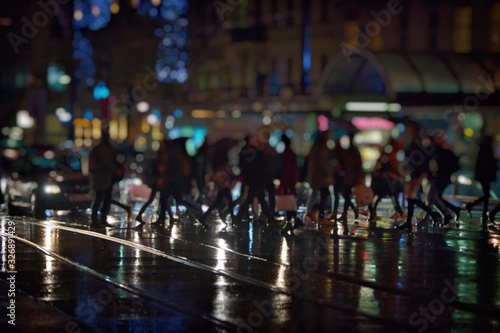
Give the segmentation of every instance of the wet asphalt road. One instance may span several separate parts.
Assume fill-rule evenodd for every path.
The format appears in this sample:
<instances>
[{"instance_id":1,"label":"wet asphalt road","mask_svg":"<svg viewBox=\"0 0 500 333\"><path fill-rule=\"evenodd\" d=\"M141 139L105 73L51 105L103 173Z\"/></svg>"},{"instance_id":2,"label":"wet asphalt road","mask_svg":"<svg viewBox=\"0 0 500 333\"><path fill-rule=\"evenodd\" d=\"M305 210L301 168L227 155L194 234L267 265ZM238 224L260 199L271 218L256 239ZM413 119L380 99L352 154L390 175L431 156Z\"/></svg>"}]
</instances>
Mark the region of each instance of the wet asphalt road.
<instances>
[{"instance_id":1,"label":"wet asphalt road","mask_svg":"<svg viewBox=\"0 0 500 333\"><path fill-rule=\"evenodd\" d=\"M114 211L113 227L101 230L89 229L88 217L56 217L41 221L28 217L0 216L2 267L0 294L2 332L332 332L500 332L500 222L483 231L477 211L472 218L462 214L459 222L441 229L424 224L410 233L393 229L395 221L388 218L393 213L385 206L378 210L383 219L372 225L363 217L356 222L351 215L346 226L309 226L283 238L279 226L253 226L226 229L220 220L211 219L207 231L188 217L167 227L135 227L137 223ZM9 246L15 243L15 274L7 274ZM15 299L15 326L9 324L8 306ZM9 297L10 279L15 275L15 297ZM8 240L9 225L15 227L14 237Z\"/></svg>"}]
</instances>

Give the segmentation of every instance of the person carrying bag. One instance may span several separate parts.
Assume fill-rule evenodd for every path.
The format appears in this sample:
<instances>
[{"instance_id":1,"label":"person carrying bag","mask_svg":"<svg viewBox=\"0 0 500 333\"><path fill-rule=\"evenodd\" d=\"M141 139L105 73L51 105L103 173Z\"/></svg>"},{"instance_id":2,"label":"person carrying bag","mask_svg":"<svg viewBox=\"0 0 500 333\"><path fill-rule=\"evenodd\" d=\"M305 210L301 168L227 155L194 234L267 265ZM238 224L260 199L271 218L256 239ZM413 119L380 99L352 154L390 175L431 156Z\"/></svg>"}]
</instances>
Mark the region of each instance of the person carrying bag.
<instances>
[{"instance_id":1,"label":"person carrying bag","mask_svg":"<svg viewBox=\"0 0 500 333\"><path fill-rule=\"evenodd\" d=\"M296 194L296 184L299 180L299 170L297 164L297 157L290 146L290 140L286 135L282 135L282 140L285 145L284 151L281 155L281 172L280 185L275 194L277 195L275 207L275 211L282 211L286 212L286 225L280 233L285 234L295 229L302 228L303 224L302 220L297 217ZM293 217L295 223L292 227L291 221Z\"/></svg>"}]
</instances>

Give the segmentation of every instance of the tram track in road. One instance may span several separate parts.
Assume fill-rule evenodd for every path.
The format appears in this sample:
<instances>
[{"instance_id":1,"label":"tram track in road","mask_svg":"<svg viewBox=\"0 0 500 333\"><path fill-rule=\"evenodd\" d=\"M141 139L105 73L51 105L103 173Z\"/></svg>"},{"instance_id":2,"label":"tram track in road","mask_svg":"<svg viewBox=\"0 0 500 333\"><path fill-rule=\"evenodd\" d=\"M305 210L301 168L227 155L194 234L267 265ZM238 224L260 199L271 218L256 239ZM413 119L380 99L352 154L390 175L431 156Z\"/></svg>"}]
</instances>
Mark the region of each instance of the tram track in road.
<instances>
[{"instance_id":1,"label":"tram track in road","mask_svg":"<svg viewBox=\"0 0 500 333\"><path fill-rule=\"evenodd\" d=\"M189 308L180 304L158 296L152 293L119 281L107 275L101 273L89 267L54 252L26 239L14 235L9 235L0 231L0 237L10 237L18 241L35 249L44 254L52 257L80 271L101 281L150 301L167 307L194 318L205 320L218 327L232 331L236 331L237 325L217 318L205 313L198 312L195 309Z\"/></svg>"},{"instance_id":2,"label":"tram track in road","mask_svg":"<svg viewBox=\"0 0 500 333\"><path fill-rule=\"evenodd\" d=\"M325 306L332 309L366 317L370 319L393 325L398 325L400 324L382 317L352 308L331 303L327 300L320 298L316 298L292 291L274 284L263 281L222 269L217 269L209 265L204 264L182 256L168 254L164 251L123 239L118 236L103 235L102 233L62 225L58 222L40 223L32 220L24 221L24 223L35 224L42 227L51 228L82 234L92 237L96 237L151 253L174 261L178 263L217 274L257 287L263 288L269 291L289 295L321 306ZM317 272L311 273L320 276L323 278L337 280L379 291L406 297L424 299L428 297L425 292L400 288L394 288L388 287L369 281L360 279L339 273L329 272L325 273ZM199 246L203 248L218 251L222 250L247 260L256 260L280 268L291 269L293 265L271 261L265 258L253 255L249 255L234 250L201 243L174 237L160 233L159 236L178 242L193 246ZM449 305L453 308L459 309L463 311L477 313L485 310L483 308L466 303L456 302Z\"/></svg>"},{"instance_id":3,"label":"tram track in road","mask_svg":"<svg viewBox=\"0 0 500 333\"><path fill-rule=\"evenodd\" d=\"M392 327L397 327L401 329L409 329L408 325L403 323L355 308L348 305L335 304L323 299L312 297L280 286L255 279L222 269L217 269L204 264L189 260L188 258L170 255L162 251L115 237L101 234L97 232L68 227L63 226L56 224L40 224L33 221L22 221L23 223L30 224L45 228L53 228L90 237L97 238L142 251L173 261L179 264L202 270L213 274L220 275L246 285L253 288L257 287L272 293L284 294L300 300L308 302L318 306L327 308L356 317L362 317L374 322ZM17 236L20 241L24 241L32 246L36 246L39 250L49 254L70 264L72 260L68 258L64 258L38 244L23 239ZM119 282L112 279L112 277L106 276L104 280L114 281L119 284ZM154 300L154 294L146 295L149 299ZM87 271L85 267L74 267ZM137 293L142 291L138 290L130 290ZM163 306L168 304L161 303ZM63 238L63 235L58 236Z\"/></svg>"},{"instance_id":4,"label":"tram track in road","mask_svg":"<svg viewBox=\"0 0 500 333\"><path fill-rule=\"evenodd\" d=\"M332 278L376 290L402 296L413 297L420 297L425 290L411 290L402 288L386 286L373 282L365 280L361 280L345 274L333 272L325 272L317 271L307 273L328 278ZM201 247L218 251L221 250L241 257L245 260L251 259L255 260L278 267L283 267L287 269L294 269L293 265L280 262L271 261L271 260L257 256L248 254L231 249L217 246L174 237L161 233L157 233L160 237L164 237L174 241ZM120 239L132 246L139 245L143 249L152 250L154 254L158 254L162 256L167 256L169 255L160 250L143 245L128 241L116 236L106 236L105 239L115 241L115 239ZM94 233L96 232L59 225L59 223L51 224L59 229L63 230L86 233ZM277 292L284 292L283 289L274 289L273 285L265 284L261 286ZM173 256L178 260L186 260L187 265L192 262L188 258ZM252 283L256 285L261 284L253 279ZM200 265L203 265L203 269L212 269L200 263ZM244 281L247 277L239 277ZM361 241L366 239L360 238ZM100 233L95 234L102 235Z\"/></svg>"}]
</instances>

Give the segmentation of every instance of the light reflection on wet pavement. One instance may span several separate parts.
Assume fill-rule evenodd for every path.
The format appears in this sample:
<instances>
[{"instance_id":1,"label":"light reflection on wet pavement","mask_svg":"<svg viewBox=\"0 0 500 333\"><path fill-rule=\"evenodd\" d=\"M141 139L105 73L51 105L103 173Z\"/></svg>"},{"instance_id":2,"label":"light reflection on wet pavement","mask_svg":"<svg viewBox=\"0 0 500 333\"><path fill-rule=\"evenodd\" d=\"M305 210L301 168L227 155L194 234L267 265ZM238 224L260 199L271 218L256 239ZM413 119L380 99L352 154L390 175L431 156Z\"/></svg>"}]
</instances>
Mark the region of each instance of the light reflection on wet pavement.
<instances>
[{"instance_id":1,"label":"light reflection on wet pavement","mask_svg":"<svg viewBox=\"0 0 500 333\"><path fill-rule=\"evenodd\" d=\"M17 289L35 300L59 309L53 316L60 321L75 321L82 332L94 329L106 332L172 332L218 332L227 331L250 332L425 332L500 331L500 278L499 223L483 233L477 214L472 218L463 216L460 223L444 229L428 227L416 228L412 234L393 229L394 221L387 218L374 225L362 219L357 224L350 218L346 230L340 223L337 230L332 227L296 231L294 236L281 237L279 226L253 226L224 229L221 221L211 220L207 231L188 219L163 228L152 228L147 224L141 228L118 215L107 230L89 230L87 218L77 218L40 221L25 217L1 217L1 232L5 236L7 220L16 221ZM19 311L17 331L30 332L30 314ZM2 238L2 261L6 260L6 236ZM0 297L3 306L8 300L5 292ZM390 216L390 211L381 210L382 216ZM47 319L46 327L48 332L52 321ZM34 244L22 244L22 238ZM6 319L2 318L1 324L6 327Z\"/></svg>"}]
</instances>

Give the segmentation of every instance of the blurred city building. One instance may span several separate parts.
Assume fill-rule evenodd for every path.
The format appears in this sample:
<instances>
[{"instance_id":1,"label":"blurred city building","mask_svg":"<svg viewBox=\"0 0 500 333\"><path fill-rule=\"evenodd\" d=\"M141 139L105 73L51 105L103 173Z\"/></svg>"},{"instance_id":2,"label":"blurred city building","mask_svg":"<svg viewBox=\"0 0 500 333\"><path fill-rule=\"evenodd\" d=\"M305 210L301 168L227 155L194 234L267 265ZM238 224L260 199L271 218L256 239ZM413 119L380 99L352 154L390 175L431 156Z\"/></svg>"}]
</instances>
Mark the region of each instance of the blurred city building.
<instances>
[{"instance_id":1,"label":"blurred city building","mask_svg":"<svg viewBox=\"0 0 500 333\"><path fill-rule=\"evenodd\" d=\"M306 155L316 132L333 128L332 140L353 129L331 119L351 120L358 132L357 139L368 170L379 153L374 147L404 133L405 125L387 120L407 115L429 128L441 128L447 132L456 152L465 155L483 131L494 136L500 123L498 82L500 78L500 1L419 1L237 0L164 1L158 0L55 0L25 1L3 1L1 6L0 27L2 34L0 60L1 81L0 103L4 142L24 141L53 145L69 138L78 146L89 146L100 137L100 126L107 125L114 140L131 144L139 152L158 149L161 138L188 137L188 150L192 155L207 136L211 142L226 136L238 138L264 130L275 148L282 131L295 138L292 142L297 153Z\"/></svg>"}]
</instances>

